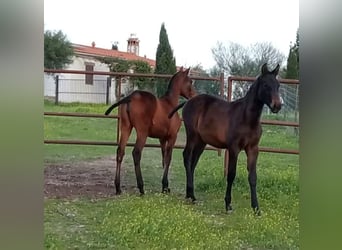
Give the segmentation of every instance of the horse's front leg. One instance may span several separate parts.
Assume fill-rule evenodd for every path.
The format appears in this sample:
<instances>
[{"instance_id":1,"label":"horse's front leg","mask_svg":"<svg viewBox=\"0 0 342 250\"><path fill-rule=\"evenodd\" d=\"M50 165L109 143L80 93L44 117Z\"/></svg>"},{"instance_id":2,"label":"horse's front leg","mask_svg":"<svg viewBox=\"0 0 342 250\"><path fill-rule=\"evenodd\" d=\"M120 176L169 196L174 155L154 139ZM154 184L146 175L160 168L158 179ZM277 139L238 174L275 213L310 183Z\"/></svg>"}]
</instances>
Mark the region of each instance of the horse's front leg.
<instances>
[{"instance_id":1,"label":"horse's front leg","mask_svg":"<svg viewBox=\"0 0 342 250\"><path fill-rule=\"evenodd\" d=\"M228 150L229 154L228 172L227 177L227 183L225 199L225 203L226 211L228 212L232 212L231 199L232 184L233 184L236 174L236 167L237 163L238 151L237 151L233 149L230 149Z\"/></svg>"},{"instance_id":2,"label":"horse's front leg","mask_svg":"<svg viewBox=\"0 0 342 250\"><path fill-rule=\"evenodd\" d=\"M119 144L117 149L116 160L116 166L115 181L116 193L117 195L121 194L120 180L121 166L122 161L125 154L125 148L127 144L127 142L132 130L132 126L129 121L126 114L124 112L122 116L121 114L121 123L120 128L121 132Z\"/></svg>"},{"instance_id":3,"label":"horse's front leg","mask_svg":"<svg viewBox=\"0 0 342 250\"><path fill-rule=\"evenodd\" d=\"M259 150L257 145L255 146L246 148L247 160L248 180L249 181L251 197L251 206L256 215L260 215L261 213L259 207L257 196L256 187L257 183L257 179L256 166Z\"/></svg>"}]
</instances>

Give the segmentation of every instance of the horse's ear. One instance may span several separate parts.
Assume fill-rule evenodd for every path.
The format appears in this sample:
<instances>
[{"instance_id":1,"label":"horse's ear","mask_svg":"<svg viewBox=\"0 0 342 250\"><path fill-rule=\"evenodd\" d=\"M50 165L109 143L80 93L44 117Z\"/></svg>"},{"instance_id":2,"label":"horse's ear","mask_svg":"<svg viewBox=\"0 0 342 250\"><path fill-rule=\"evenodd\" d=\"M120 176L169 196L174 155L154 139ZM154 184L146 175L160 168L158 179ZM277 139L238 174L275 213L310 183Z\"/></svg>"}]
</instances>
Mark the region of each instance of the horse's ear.
<instances>
[{"instance_id":1,"label":"horse's ear","mask_svg":"<svg viewBox=\"0 0 342 250\"><path fill-rule=\"evenodd\" d=\"M179 72L183 72L183 67L182 65L179 69Z\"/></svg>"},{"instance_id":2,"label":"horse's ear","mask_svg":"<svg viewBox=\"0 0 342 250\"><path fill-rule=\"evenodd\" d=\"M190 69L190 68L190 67L184 71L188 76Z\"/></svg>"},{"instance_id":3,"label":"horse's ear","mask_svg":"<svg viewBox=\"0 0 342 250\"><path fill-rule=\"evenodd\" d=\"M272 74L277 75L278 75L280 67L280 66L281 65L277 64L276 68L271 72Z\"/></svg>"},{"instance_id":4,"label":"horse's ear","mask_svg":"<svg viewBox=\"0 0 342 250\"><path fill-rule=\"evenodd\" d=\"M264 63L262 66L261 71L262 75L267 74L265 73L269 73L267 66L267 63Z\"/></svg>"}]
</instances>

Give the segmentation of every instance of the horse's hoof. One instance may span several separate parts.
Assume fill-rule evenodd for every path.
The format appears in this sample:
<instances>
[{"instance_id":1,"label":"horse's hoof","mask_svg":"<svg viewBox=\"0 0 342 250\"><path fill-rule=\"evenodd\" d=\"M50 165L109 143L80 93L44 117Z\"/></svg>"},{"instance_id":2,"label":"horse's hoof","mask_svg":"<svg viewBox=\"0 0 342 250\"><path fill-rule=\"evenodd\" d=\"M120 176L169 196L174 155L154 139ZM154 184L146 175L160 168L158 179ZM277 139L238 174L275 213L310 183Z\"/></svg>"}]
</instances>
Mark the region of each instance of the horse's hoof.
<instances>
[{"instance_id":1,"label":"horse's hoof","mask_svg":"<svg viewBox=\"0 0 342 250\"><path fill-rule=\"evenodd\" d=\"M184 198L191 203L194 204L196 203L196 198L195 197L187 196Z\"/></svg>"},{"instance_id":2,"label":"horse's hoof","mask_svg":"<svg viewBox=\"0 0 342 250\"><path fill-rule=\"evenodd\" d=\"M226 207L226 212L229 214L231 214L233 211L232 207L233 206L229 205Z\"/></svg>"},{"instance_id":3,"label":"horse's hoof","mask_svg":"<svg viewBox=\"0 0 342 250\"><path fill-rule=\"evenodd\" d=\"M261 216L261 212L259 208L257 207L255 208L253 208L254 214L257 216Z\"/></svg>"},{"instance_id":4,"label":"horse's hoof","mask_svg":"<svg viewBox=\"0 0 342 250\"><path fill-rule=\"evenodd\" d=\"M162 191L162 193L170 193L170 188L163 188Z\"/></svg>"},{"instance_id":5,"label":"horse's hoof","mask_svg":"<svg viewBox=\"0 0 342 250\"><path fill-rule=\"evenodd\" d=\"M116 191L116 195L121 195L122 191L121 193L121 190L117 190L119 191Z\"/></svg>"}]
</instances>

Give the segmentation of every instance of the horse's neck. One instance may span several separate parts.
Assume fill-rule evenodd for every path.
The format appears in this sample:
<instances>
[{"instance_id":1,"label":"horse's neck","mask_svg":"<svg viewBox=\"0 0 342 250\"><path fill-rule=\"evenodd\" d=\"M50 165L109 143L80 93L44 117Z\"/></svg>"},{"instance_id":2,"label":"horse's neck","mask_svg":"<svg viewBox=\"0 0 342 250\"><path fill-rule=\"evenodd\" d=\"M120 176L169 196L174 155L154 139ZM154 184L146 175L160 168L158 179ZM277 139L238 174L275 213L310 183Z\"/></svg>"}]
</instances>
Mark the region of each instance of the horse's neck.
<instances>
[{"instance_id":1,"label":"horse's neck","mask_svg":"<svg viewBox=\"0 0 342 250\"><path fill-rule=\"evenodd\" d=\"M180 92L178 88L178 87L173 84L170 89L168 89L164 96L160 99L163 99L170 103L173 107L177 106L178 105L178 101L180 96Z\"/></svg>"},{"instance_id":2,"label":"horse's neck","mask_svg":"<svg viewBox=\"0 0 342 250\"><path fill-rule=\"evenodd\" d=\"M161 99L167 101L169 103L174 107L176 107L178 105L179 95L180 94L170 93L168 95L164 95Z\"/></svg>"},{"instance_id":3,"label":"horse's neck","mask_svg":"<svg viewBox=\"0 0 342 250\"><path fill-rule=\"evenodd\" d=\"M245 111L246 117L249 121L251 123L259 122L263 108L264 104L257 99L256 93L256 89L253 90L255 91L248 91L245 97L244 96L245 107Z\"/></svg>"}]
</instances>

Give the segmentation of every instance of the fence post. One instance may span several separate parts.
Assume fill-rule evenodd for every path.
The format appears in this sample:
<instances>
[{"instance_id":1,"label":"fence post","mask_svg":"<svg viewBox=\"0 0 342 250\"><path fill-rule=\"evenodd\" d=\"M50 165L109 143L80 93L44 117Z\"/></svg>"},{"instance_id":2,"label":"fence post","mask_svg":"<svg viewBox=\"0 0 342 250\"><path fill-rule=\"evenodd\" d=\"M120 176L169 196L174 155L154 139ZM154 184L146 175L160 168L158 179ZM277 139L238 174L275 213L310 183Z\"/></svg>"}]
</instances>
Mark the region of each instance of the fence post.
<instances>
[{"instance_id":1,"label":"fence post","mask_svg":"<svg viewBox=\"0 0 342 250\"><path fill-rule=\"evenodd\" d=\"M232 81L231 77L228 77L228 87L227 98L228 102L231 102L232 100Z\"/></svg>"},{"instance_id":2,"label":"fence post","mask_svg":"<svg viewBox=\"0 0 342 250\"><path fill-rule=\"evenodd\" d=\"M222 93L220 93L222 98L224 98L224 74L225 73L221 72L220 77L220 92Z\"/></svg>"},{"instance_id":3,"label":"fence post","mask_svg":"<svg viewBox=\"0 0 342 250\"><path fill-rule=\"evenodd\" d=\"M111 82L111 77L107 77L106 88L106 105L110 104L109 103L109 93Z\"/></svg>"},{"instance_id":4,"label":"fence post","mask_svg":"<svg viewBox=\"0 0 342 250\"><path fill-rule=\"evenodd\" d=\"M120 131L121 115L121 105L119 105L118 108L118 116L119 116L117 120L117 143L119 143ZM116 102L120 100L121 98L121 90L122 78L120 75L116 80L116 84L120 84L118 86L119 97L117 101L116 99Z\"/></svg>"},{"instance_id":5,"label":"fence post","mask_svg":"<svg viewBox=\"0 0 342 250\"><path fill-rule=\"evenodd\" d=\"M55 86L56 84L55 89L55 105L58 105L59 99L58 101L59 89L59 75L56 75L55 78Z\"/></svg>"}]
</instances>

